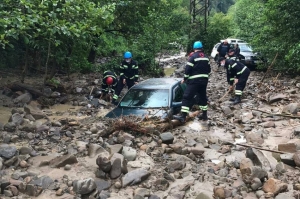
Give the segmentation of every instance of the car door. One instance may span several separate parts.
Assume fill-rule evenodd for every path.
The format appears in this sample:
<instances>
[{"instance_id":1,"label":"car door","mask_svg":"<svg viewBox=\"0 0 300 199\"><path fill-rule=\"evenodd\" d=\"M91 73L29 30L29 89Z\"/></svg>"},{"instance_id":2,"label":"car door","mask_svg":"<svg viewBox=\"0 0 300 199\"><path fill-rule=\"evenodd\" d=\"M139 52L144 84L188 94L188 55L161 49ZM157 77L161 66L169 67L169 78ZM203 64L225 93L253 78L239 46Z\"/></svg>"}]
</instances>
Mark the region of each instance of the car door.
<instances>
[{"instance_id":1,"label":"car door","mask_svg":"<svg viewBox=\"0 0 300 199\"><path fill-rule=\"evenodd\" d=\"M181 109L182 100L185 88L186 88L185 84L180 84L176 85L173 89L172 96L172 102L171 107L173 115L179 113Z\"/></svg>"}]
</instances>

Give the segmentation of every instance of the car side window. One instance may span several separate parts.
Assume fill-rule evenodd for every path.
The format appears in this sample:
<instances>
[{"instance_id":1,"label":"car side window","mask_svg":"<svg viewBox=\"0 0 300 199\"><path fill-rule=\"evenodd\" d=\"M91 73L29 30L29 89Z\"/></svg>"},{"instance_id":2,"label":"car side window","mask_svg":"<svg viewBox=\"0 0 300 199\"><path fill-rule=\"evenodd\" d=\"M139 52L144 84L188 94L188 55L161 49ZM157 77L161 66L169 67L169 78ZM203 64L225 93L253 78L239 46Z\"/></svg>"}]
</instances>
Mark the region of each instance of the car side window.
<instances>
[{"instance_id":1,"label":"car side window","mask_svg":"<svg viewBox=\"0 0 300 199\"><path fill-rule=\"evenodd\" d=\"M176 86L173 91L173 101L176 102L181 102L182 100L183 95L183 91L181 87L180 86Z\"/></svg>"}]
</instances>

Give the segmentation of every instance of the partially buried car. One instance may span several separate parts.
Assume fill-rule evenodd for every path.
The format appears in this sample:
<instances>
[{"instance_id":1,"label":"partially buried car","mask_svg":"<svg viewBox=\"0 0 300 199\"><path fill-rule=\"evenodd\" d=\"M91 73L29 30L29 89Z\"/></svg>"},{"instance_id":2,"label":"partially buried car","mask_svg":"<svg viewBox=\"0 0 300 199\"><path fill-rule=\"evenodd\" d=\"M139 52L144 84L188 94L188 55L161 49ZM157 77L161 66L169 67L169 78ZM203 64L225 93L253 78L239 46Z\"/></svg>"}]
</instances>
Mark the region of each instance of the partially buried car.
<instances>
[{"instance_id":1,"label":"partially buried car","mask_svg":"<svg viewBox=\"0 0 300 199\"><path fill-rule=\"evenodd\" d=\"M259 53L253 52L252 47L247 43L239 43L240 53L240 61L244 64L251 68L255 68L257 65L265 63L265 60ZM231 44L233 49L233 45L235 44Z\"/></svg>"},{"instance_id":2,"label":"partially buried car","mask_svg":"<svg viewBox=\"0 0 300 199\"><path fill-rule=\"evenodd\" d=\"M181 84L181 79L175 78L151 78L133 86L125 95L118 104L116 108L109 112L105 117L112 118L129 115L135 115L143 117L147 115L151 117L151 116L155 116L163 118L170 117L180 112L181 106L181 102L184 92L185 84Z\"/></svg>"}]
</instances>

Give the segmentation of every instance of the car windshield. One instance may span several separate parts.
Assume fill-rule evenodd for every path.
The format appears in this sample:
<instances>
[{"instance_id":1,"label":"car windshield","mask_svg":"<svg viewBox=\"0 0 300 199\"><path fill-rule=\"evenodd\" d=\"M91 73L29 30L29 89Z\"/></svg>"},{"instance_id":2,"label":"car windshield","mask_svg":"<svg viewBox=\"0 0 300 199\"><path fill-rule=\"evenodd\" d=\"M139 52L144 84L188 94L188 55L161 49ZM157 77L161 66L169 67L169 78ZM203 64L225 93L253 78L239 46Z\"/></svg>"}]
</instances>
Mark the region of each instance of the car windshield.
<instances>
[{"instance_id":1,"label":"car windshield","mask_svg":"<svg viewBox=\"0 0 300 199\"><path fill-rule=\"evenodd\" d=\"M252 52L253 51L250 45L246 44L239 44L240 50L242 52Z\"/></svg>"},{"instance_id":2,"label":"car windshield","mask_svg":"<svg viewBox=\"0 0 300 199\"><path fill-rule=\"evenodd\" d=\"M141 89L132 89L128 91L128 92L121 101L119 106L122 107L130 107L149 108L153 108L168 107L169 95L169 93L167 89L150 90L150 89L143 90Z\"/></svg>"}]
</instances>

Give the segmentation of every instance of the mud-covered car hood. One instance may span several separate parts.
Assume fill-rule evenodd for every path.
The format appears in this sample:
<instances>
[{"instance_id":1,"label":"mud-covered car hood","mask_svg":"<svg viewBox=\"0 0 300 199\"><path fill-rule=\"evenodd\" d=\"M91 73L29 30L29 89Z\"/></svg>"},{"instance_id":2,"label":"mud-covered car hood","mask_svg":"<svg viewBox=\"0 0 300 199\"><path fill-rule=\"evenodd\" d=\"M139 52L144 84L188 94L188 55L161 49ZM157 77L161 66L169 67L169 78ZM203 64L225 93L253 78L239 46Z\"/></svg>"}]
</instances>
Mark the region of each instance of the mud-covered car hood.
<instances>
[{"instance_id":1,"label":"mud-covered car hood","mask_svg":"<svg viewBox=\"0 0 300 199\"><path fill-rule=\"evenodd\" d=\"M251 52L242 51L244 52L241 52L239 53L245 57L247 57L254 56L252 57L257 56L255 53Z\"/></svg>"},{"instance_id":2,"label":"mud-covered car hood","mask_svg":"<svg viewBox=\"0 0 300 199\"><path fill-rule=\"evenodd\" d=\"M152 116L162 117L162 118L166 117L169 109L167 108L164 109L164 110L157 108L158 109L153 109L135 108L129 108L117 107L105 115L105 117L112 118L116 118L122 116L131 115L135 115L140 116L142 117L147 115Z\"/></svg>"}]
</instances>

